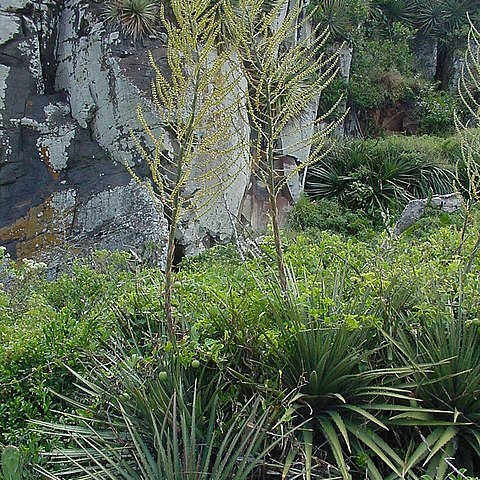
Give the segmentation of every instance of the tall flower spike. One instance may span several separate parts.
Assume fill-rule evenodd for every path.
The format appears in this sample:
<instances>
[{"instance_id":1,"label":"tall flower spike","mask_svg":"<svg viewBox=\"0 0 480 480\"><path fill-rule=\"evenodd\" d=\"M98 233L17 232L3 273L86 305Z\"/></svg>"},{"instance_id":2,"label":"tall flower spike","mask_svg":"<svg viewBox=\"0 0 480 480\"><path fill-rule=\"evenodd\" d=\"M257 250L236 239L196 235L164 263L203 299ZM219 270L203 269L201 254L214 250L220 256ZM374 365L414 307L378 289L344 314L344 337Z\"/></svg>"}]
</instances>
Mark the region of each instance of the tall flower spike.
<instances>
[{"instance_id":1,"label":"tall flower spike","mask_svg":"<svg viewBox=\"0 0 480 480\"><path fill-rule=\"evenodd\" d=\"M151 179L141 179L130 169L134 178L144 186L157 204L162 203L169 221L169 231L165 277L165 314L171 341L175 344L177 323L174 317L172 305L173 266L176 234L179 222L189 210L198 218L208 210L223 191L233 183L246 165L242 158L247 156L244 139L239 137L234 121L238 118L239 105L242 100L240 88L241 75L233 60L233 50L222 44L222 50L218 50L219 28L214 21L215 12L209 8L210 0L172 0L171 5L176 20L167 20L163 7L159 13L168 38L166 60L169 68L161 69L150 52L149 56L155 77L152 83L152 103L164 131L159 133L149 126L141 107L136 113L143 130L143 138L131 131L139 156L148 164ZM169 137L169 143L175 147L165 154L164 135Z\"/></svg>"},{"instance_id":2,"label":"tall flower spike","mask_svg":"<svg viewBox=\"0 0 480 480\"><path fill-rule=\"evenodd\" d=\"M338 51L328 56L324 50L329 33L316 30L289 48L285 46L297 38L297 32L310 18L313 13L301 19L307 4L299 0L295 1L285 15L285 0L277 0L266 9L267 1L239 0L239 8L227 7L227 19L230 23L229 29L234 32L248 85L248 111L254 133L252 137L252 161L254 172L260 183L265 186L269 200L269 211L274 238L279 278L282 288L287 290L287 283L277 209L277 197L289 178L319 161L325 154L324 146L328 137L343 118L321 129L311 128L312 133L301 142L311 148L309 158L286 174L277 171L276 158L287 153L282 145L282 135L286 127L301 118L307 107L317 100L324 89L331 83L338 73ZM315 120L309 125L301 125L305 128L314 127Z\"/></svg>"}]
</instances>

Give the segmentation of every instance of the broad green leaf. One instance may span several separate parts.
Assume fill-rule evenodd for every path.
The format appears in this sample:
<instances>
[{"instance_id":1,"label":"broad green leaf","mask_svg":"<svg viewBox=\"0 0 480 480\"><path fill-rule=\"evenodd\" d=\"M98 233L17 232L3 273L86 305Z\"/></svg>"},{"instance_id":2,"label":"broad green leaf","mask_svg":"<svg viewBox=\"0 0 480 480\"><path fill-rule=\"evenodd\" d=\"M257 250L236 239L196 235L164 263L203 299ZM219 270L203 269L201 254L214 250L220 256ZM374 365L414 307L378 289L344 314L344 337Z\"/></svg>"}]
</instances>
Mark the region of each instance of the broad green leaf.
<instances>
[{"instance_id":1,"label":"broad green leaf","mask_svg":"<svg viewBox=\"0 0 480 480\"><path fill-rule=\"evenodd\" d=\"M335 411L328 411L328 413L336 425L343 437L347 446L349 453L351 453L351 448L347 431L344 423L340 415Z\"/></svg>"},{"instance_id":2,"label":"broad green leaf","mask_svg":"<svg viewBox=\"0 0 480 480\"><path fill-rule=\"evenodd\" d=\"M412 468L427 455L431 448L438 440L441 436L444 431L443 428L438 427L422 442L420 444L410 457L404 467L403 472L406 473Z\"/></svg>"},{"instance_id":3,"label":"broad green leaf","mask_svg":"<svg viewBox=\"0 0 480 480\"><path fill-rule=\"evenodd\" d=\"M371 421L382 428L388 431L388 427L381 421L362 408L356 406L350 405L346 405L344 408L348 410L352 411L358 414Z\"/></svg>"},{"instance_id":4,"label":"broad green leaf","mask_svg":"<svg viewBox=\"0 0 480 480\"><path fill-rule=\"evenodd\" d=\"M22 477L22 468L21 455L19 449L13 446L8 446L4 448L1 456L2 464L2 471L4 480L20 480Z\"/></svg>"},{"instance_id":5,"label":"broad green leaf","mask_svg":"<svg viewBox=\"0 0 480 480\"><path fill-rule=\"evenodd\" d=\"M286 479L290 470L292 464L294 460L298 453L298 450L294 448L291 448L285 460L283 469L282 474L282 480Z\"/></svg>"},{"instance_id":6,"label":"broad green leaf","mask_svg":"<svg viewBox=\"0 0 480 480\"><path fill-rule=\"evenodd\" d=\"M400 457L377 435L371 431L367 431L361 426L345 422L347 429L362 443L368 447L393 471L399 476L401 476L401 466L403 463Z\"/></svg>"}]
</instances>

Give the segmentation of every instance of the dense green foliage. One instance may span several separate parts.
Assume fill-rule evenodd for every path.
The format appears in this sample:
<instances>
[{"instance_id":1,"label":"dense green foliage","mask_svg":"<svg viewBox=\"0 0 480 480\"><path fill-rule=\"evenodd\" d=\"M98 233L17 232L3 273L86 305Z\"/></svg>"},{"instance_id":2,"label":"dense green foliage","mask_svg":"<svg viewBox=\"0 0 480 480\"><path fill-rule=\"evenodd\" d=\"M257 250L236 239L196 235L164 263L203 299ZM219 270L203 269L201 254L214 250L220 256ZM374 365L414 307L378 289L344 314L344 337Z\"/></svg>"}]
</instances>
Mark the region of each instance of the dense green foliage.
<instances>
[{"instance_id":1,"label":"dense green foliage","mask_svg":"<svg viewBox=\"0 0 480 480\"><path fill-rule=\"evenodd\" d=\"M315 1L311 4L317 8L315 18L320 25L329 29L333 43L347 42L353 53L352 63L349 81L345 84L331 84L326 97L332 97L341 92L346 93L352 117L361 120L357 132L369 136L376 136L383 133L383 120L404 115L404 124L386 124L388 129L410 133L442 135L451 133L454 128L454 108L459 107L455 94L455 68L458 68L459 54L467 45L468 17L475 23L480 13L480 3L476 0L370 0L359 2L355 0L339 0Z\"/></svg>"},{"instance_id":2,"label":"dense green foliage","mask_svg":"<svg viewBox=\"0 0 480 480\"><path fill-rule=\"evenodd\" d=\"M350 93L352 106L357 109L373 109L381 105L387 104L391 105L398 100L407 100L413 98L413 89L416 83L413 77L413 56L410 48L411 32L399 24L395 24L390 36L386 38L364 37L359 40L355 46L352 68L352 73L348 88Z\"/></svg>"},{"instance_id":3,"label":"dense green foliage","mask_svg":"<svg viewBox=\"0 0 480 480\"><path fill-rule=\"evenodd\" d=\"M450 192L460 184L473 200L471 165L465 165L465 144L457 137L393 137L339 145L309 171L308 190L315 202L303 198L293 210L287 231L281 233L274 221L273 237L264 237L245 261L232 245L214 248L195 258L185 259L174 273L172 248L167 273L136 262L126 254L97 253L92 259L77 261L54 279L47 279L46 266L27 260L16 264L0 256L0 419L1 479L18 480L22 478L140 480L251 480L260 478L423 479L455 480L480 473L480 313L479 210L475 204L453 215L431 212L399 238L390 236L391 219L409 199ZM312 73L309 64L296 62L281 47L288 36L287 26L272 34L270 27L282 4L250 5L251 25L244 30L229 5L205 1L197 13L212 29L210 43L216 50L217 34L236 34L253 98L249 113L268 144L270 195L280 189L274 165L278 136L287 120L295 117L310 100L305 89L328 86L320 107L326 111L336 104L337 93L347 92L349 105L365 116L391 109L411 109L420 133L450 134L457 100L445 90L445 71L452 45L463 40L466 11L477 12L477 2L459 0L377 0L327 0L319 3L313 18L330 31L333 44L345 39L354 46L353 70L349 84L312 77L313 83L303 81ZM158 2L147 0L114 0L107 4L106 17L134 39L157 31ZM414 67L413 43L423 36L438 41L436 83L418 77ZM231 18L220 28L204 14L213 6ZM257 125L278 122L273 136ZM277 98L278 119L264 98ZM192 160L198 152L198 141L191 130ZM251 41L260 17L264 22L256 42ZM169 56L183 78L180 57ZM283 110L293 104L299 107L290 117ZM317 38L314 48L323 46L326 36ZM156 76L159 91L168 82ZM268 68L262 69L261 55L266 54ZM296 87L285 96L285 84ZM272 49L287 56L267 55ZM270 111L259 117L264 104Z\"/></svg>"},{"instance_id":4,"label":"dense green foliage","mask_svg":"<svg viewBox=\"0 0 480 480\"><path fill-rule=\"evenodd\" d=\"M454 113L459 107L456 97L452 93L443 91L438 91L433 84L426 84L420 91L417 97L414 113L419 123L419 133L428 134L445 134L452 133L454 127L453 123Z\"/></svg>"},{"instance_id":5,"label":"dense green foliage","mask_svg":"<svg viewBox=\"0 0 480 480\"><path fill-rule=\"evenodd\" d=\"M38 437L27 425L29 419L41 417L47 419L57 418L52 411L62 403L51 390L64 395L72 390L72 377L65 366L81 369L80 360L85 352L93 351L108 330L108 305L113 304L116 297L122 295L121 286L127 275L118 268L125 263L125 256L109 256L99 253L95 258L94 267L80 264L73 265L71 273L60 276L54 283L45 281L45 265L29 261L22 262L13 270L3 271L0 294L0 443L4 445L10 443L18 444L35 455Z\"/></svg>"},{"instance_id":6,"label":"dense green foliage","mask_svg":"<svg viewBox=\"0 0 480 480\"><path fill-rule=\"evenodd\" d=\"M352 209L360 209L373 216L377 212L400 207L413 198L426 198L430 192L437 194L451 193L454 189L455 163L448 158L452 153L451 143L426 137L397 137L380 140L358 141L339 146L330 154L308 171L307 192L312 198L322 199L335 199L343 205Z\"/></svg>"},{"instance_id":7,"label":"dense green foliage","mask_svg":"<svg viewBox=\"0 0 480 480\"><path fill-rule=\"evenodd\" d=\"M442 459L443 452L455 458L455 466L477 473L476 419L477 373L470 368L480 364L477 327L480 282L478 260L473 256L475 236L468 225L464 236L462 216L432 215L396 241L369 229L371 224L357 216L359 229L353 232L335 216L354 220L355 215L330 204L311 206L304 200L294 213L293 224L309 231L284 241L289 274L289 294L285 298L275 279L272 242L267 237L261 247L266 257L242 262L232 247L218 247L183 263L174 286L174 306L185 333L175 353L167 340L162 303L163 275L154 269L130 264L125 256L97 255L93 264L75 264L71 274L47 282L40 268L32 264L8 267L2 291L2 443L20 445L28 462L39 448L50 450L53 442L27 429L24 420L56 421L58 408L69 421L54 431L68 433L75 414L101 420L106 433L111 420L102 413L106 401L118 422L133 422L135 430L125 429L125 435L139 436L145 444L136 454L125 445L132 466L158 434L164 458L172 458L175 442L210 465L196 445L204 435L212 435L212 453L244 448L235 436L215 437L217 428L229 430L234 412L239 433L243 423L269 425L255 430L257 469L265 455L294 473L302 462L315 475L324 476L326 463L344 477L369 474L370 478L387 478L391 472L405 469L417 475L438 465L452 473ZM282 454L273 438L281 411L287 451ZM253 395L263 399L252 418L239 406ZM177 418L189 439L187 446L168 425L167 418ZM201 408L202 418L191 412L194 404L212 399L216 406ZM422 449L422 438L428 438L437 456ZM329 230L323 225L328 205L333 208ZM73 398L73 404L54 396L50 388ZM150 428L144 423L152 409L158 412ZM53 469L54 457L62 464L66 457L56 454L44 468ZM82 396L75 392L74 382L85 385ZM176 391L178 406L168 403ZM359 233L357 238L331 232ZM209 423L207 410L218 420ZM118 440L109 436L110 449ZM87 375L93 361L95 375ZM84 430L80 437L87 439L90 431ZM31 374L30 382L18 381ZM272 447L258 450L263 442ZM276 414L264 408L276 406ZM173 463L171 469L184 468Z\"/></svg>"},{"instance_id":8,"label":"dense green foliage","mask_svg":"<svg viewBox=\"0 0 480 480\"><path fill-rule=\"evenodd\" d=\"M318 231L327 230L340 234L347 235L354 235L359 237L372 235L375 228L382 225L372 219L367 217L360 212L351 210L341 205L337 201L323 199L316 201L311 201L304 196L296 205L290 217L289 226L297 231L306 231L313 235Z\"/></svg>"}]
</instances>

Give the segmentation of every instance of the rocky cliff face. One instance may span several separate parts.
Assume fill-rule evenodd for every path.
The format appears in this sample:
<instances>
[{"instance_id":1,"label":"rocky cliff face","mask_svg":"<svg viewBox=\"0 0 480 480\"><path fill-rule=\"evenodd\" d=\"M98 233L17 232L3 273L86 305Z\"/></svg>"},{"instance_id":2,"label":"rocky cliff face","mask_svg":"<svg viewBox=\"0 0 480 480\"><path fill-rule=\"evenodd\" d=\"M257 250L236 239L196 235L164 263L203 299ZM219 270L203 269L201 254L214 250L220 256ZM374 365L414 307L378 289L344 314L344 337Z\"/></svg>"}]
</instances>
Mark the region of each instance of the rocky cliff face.
<instances>
[{"instance_id":1,"label":"rocky cliff face","mask_svg":"<svg viewBox=\"0 0 480 480\"><path fill-rule=\"evenodd\" d=\"M162 264L167 225L163 212L157 210L146 193L137 186L123 164L137 165L138 156L129 133L129 128L142 133L135 114L138 103L148 104L151 75L147 52L151 51L160 64L165 56L165 47L160 40L147 40L140 46L120 37L118 32L107 30L101 19L102 2L78 0L34 2L27 0L0 0L0 242L13 256L28 257L68 248L82 251L87 247L144 249L155 244L155 255ZM228 239L232 233L232 218L237 218L249 176L245 171L216 202L209 214L200 219L191 219L181 231L180 240L189 253L193 253L216 241ZM162 130L152 114L148 123L158 131Z\"/></svg>"},{"instance_id":2,"label":"rocky cliff face","mask_svg":"<svg viewBox=\"0 0 480 480\"><path fill-rule=\"evenodd\" d=\"M69 1L64 5L59 1L41 2L42 6L27 0L1 0L0 24L0 241L14 256L33 256L37 253L66 247L67 243L81 250L88 244L103 248L138 248L149 242L162 243L166 230L166 221L161 212L156 211L146 194L135 185L122 163L133 160L133 148L127 129L135 124L134 118L136 105L143 100L141 89L146 73L145 62L131 45L122 45L117 34L107 32L98 20L99 5L91 2Z\"/></svg>"},{"instance_id":3,"label":"rocky cliff face","mask_svg":"<svg viewBox=\"0 0 480 480\"><path fill-rule=\"evenodd\" d=\"M103 0L0 0L0 243L15 257L53 256L59 258L65 250L81 253L91 248L127 248L152 253L157 262L163 264L168 223L163 213L154 206L146 192L136 185L125 168L125 162L139 170L140 175L149 173L141 161L131 138L130 128L140 137L143 133L136 116L137 105L144 104L144 112L155 111L149 103L151 74L148 56L150 50L161 69L166 60L166 47L161 39L148 39L136 44L107 28L102 20ZM179 242L186 254L196 253L214 243L230 240L239 219L257 230L265 228L268 205L264 186L250 178L248 150L239 152L237 164L222 174L229 187L216 198L209 212L200 218L190 216L180 225ZM285 152L278 169L286 171L298 162L308 159L309 146L297 147L305 135L310 136L301 124L287 125L282 141ZM299 178L292 180L278 201L284 215L300 193ZM236 130L231 141L234 146L250 136L245 104L241 105ZM150 113L148 122L155 131L169 140L154 114ZM303 122L311 129L318 102L314 102ZM240 92L246 92L246 84L238 87Z\"/></svg>"}]
</instances>

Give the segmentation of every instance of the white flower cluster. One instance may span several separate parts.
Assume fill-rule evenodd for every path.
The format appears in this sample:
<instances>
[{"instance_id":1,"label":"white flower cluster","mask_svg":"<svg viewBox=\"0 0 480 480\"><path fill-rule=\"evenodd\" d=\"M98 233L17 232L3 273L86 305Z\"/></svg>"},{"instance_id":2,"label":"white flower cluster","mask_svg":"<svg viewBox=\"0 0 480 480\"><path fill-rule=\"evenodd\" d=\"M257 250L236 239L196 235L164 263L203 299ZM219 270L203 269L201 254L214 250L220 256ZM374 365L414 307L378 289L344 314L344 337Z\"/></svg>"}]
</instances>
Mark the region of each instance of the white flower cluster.
<instances>
[{"instance_id":1,"label":"white flower cluster","mask_svg":"<svg viewBox=\"0 0 480 480\"><path fill-rule=\"evenodd\" d=\"M26 270L34 272L35 271L42 271L46 269L47 265L43 262L36 262L35 260L31 259L24 258L23 260L23 264Z\"/></svg>"}]
</instances>

